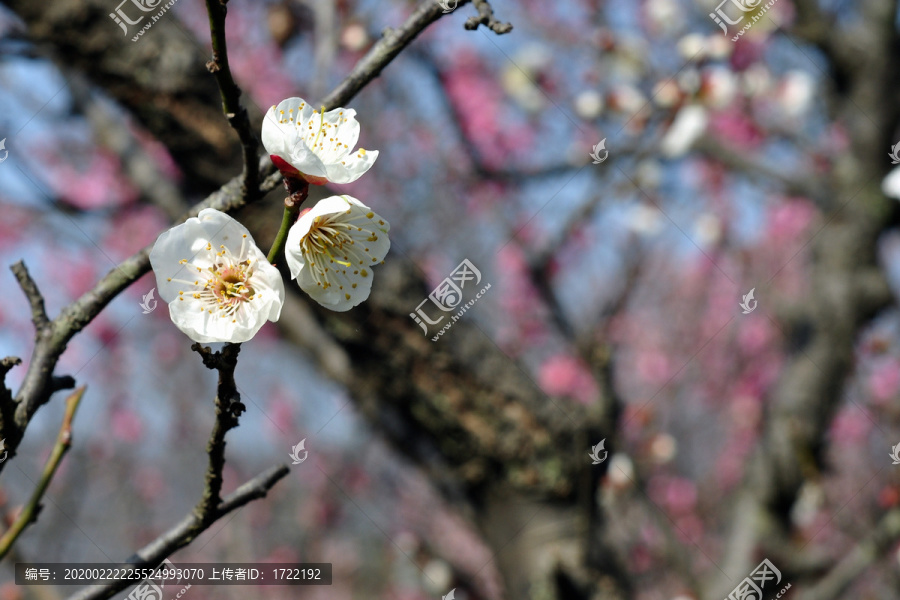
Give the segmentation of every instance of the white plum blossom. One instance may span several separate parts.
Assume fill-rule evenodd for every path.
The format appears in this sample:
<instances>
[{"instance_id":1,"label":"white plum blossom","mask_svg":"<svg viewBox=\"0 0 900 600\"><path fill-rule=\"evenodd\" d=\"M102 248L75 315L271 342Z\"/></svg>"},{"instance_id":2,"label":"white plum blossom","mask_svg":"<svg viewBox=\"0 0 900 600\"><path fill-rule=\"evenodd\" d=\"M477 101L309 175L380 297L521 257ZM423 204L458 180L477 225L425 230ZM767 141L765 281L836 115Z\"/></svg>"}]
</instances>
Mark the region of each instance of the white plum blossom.
<instances>
[{"instance_id":1,"label":"white plum blossom","mask_svg":"<svg viewBox=\"0 0 900 600\"><path fill-rule=\"evenodd\" d=\"M706 46L706 39L701 34L693 33L685 36L680 39L676 46L678 52L683 60L694 61L700 61L705 58Z\"/></svg>"},{"instance_id":2,"label":"white plum blossom","mask_svg":"<svg viewBox=\"0 0 900 600\"><path fill-rule=\"evenodd\" d=\"M284 300L284 285L280 274L255 244L247 229L227 214L208 207L185 222L170 229L159 236L150 254L150 262L155 273L160 297L168 303L171 320L178 328L196 342L229 342L238 343L250 340L267 321L278 321Z\"/></svg>"},{"instance_id":3,"label":"white plum blossom","mask_svg":"<svg viewBox=\"0 0 900 600\"><path fill-rule=\"evenodd\" d=\"M737 76L730 70L720 66L706 68L702 73L701 95L704 102L707 106L716 109L722 109L728 106L734 99L738 90L738 81Z\"/></svg>"},{"instance_id":4,"label":"white plum blossom","mask_svg":"<svg viewBox=\"0 0 900 600\"><path fill-rule=\"evenodd\" d=\"M900 200L900 167L895 167L882 182L882 191L887 196L894 199Z\"/></svg>"},{"instance_id":5,"label":"white plum blossom","mask_svg":"<svg viewBox=\"0 0 900 600\"><path fill-rule=\"evenodd\" d=\"M288 178L303 179L312 184L321 185L328 183L343 184L355 181L371 168L378 155L378 151L353 150L359 138L360 126L355 118L356 112L352 109L338 108L325 113L324 107L318 112L301 98L294 97L284 100L269 110L263 120L262 141L275 166Z\"/></svg>"},{"instance_id":6,"label":"white plum blossom","mask_svg":"<svg viewBox=\"0 0 900 600\"><path fill-rule=\"evenodd\" d=\"M581 118L585 120L592 120L597 118L602 113L604 106L602 94L595 90L585 90L577 95L574 103L576 114Z\"/></svg>"},{"instance_id":7,"label":"white plum blossom","mask_svg":"<svg viewBox=\"0 0 900 600\"><path fill-rule=\"evenodd\" d=\"M792 70L784 75L776 91L776 99L784 112L787 119L795 120L806 114L815 98L816 84L815 78L806 71Z\"/></svg>"},{"instance_id":8,"label":"white plum blossom","mask_svg":"<svg viewBox=\"0 0 900 600\"><path fill-rule=\"evenodd\" d=\"M344 195L330 197L322 200L300 217L290 230L287 237L286 258L289 269L301 288L322 306L338 312L347 311L368 298L372 284L372 266L382 262L391 247L388 237L389 223L355 198Z\"/></svg>"},{"instance_id":9,"label":"white plum blossom","mask_svg":"<svg viewBox=\"0 0 900 600\"><path fill-rule=\"evenodd\" d=\"M693 104L689 104L680 109L660 143L660 153L667 158L678 158L686 154L698 139L700 139L706 130L708 122L708 113L705 107Z\"/></svg>"}]
</instances>

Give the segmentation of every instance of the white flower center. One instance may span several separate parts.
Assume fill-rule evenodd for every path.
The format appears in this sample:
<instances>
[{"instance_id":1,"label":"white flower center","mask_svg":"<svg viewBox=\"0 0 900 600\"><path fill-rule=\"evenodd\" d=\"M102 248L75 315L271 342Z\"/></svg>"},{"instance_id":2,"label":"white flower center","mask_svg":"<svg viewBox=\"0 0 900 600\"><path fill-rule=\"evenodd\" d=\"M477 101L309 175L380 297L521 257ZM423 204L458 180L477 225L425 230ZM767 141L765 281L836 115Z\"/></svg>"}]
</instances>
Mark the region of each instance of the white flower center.
<instances>
[{"instance_id":1,"label":"white flower center","mask_svg":"<svg viewBox=\"0 0 900 600\"><path fill-rule=\"evenodd\" d=\"M315 216L309 231L301 238L300 245L304 258L318 286L325 290L332 286L329 273L335 273L339 270L346 275L346 269L330 266L335 264L352 269L354 264L360 267L353 270L354 275L368 276L368 271L363 267L377 261L369 253L369 248L357 246L356 241L375 241L379 238L374 232L368 231L341 219L343 214Z\"/></svg>"},{"instance_id":2,"label":"white flower center","mask_svg":"<svg viewBox=\"0 0 900 600\"><path fill-rule=\"evenodd\" d=\"M183 301L185 292L202 303L200 311L208 310L211 314L223 317L232 317L232 322L236 322L236 313L247 303L259 296L252 282L255 270L250 259L240 259L244 254L247 235L244 233L239 254L234 254L225 246L220 244L218 252L213 252L212 244L208 243L205 249L212 265L205 268L200 267L183 258L179 262L190 270L197 270L197 279L192 281L184 279L168 279L191 286L188 290L179 290L179 301Z\"/></svg>"}]
</instances>

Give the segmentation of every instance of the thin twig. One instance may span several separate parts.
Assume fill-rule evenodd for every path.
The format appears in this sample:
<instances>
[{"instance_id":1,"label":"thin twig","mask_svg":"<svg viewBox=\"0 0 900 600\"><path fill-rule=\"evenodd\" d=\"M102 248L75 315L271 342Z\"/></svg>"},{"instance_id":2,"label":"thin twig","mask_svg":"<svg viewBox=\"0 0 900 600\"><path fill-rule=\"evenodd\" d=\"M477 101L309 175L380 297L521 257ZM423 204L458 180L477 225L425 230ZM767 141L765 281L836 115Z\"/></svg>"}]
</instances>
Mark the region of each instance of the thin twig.
<instances>
[{"instance_id":1,"label":"thin twig","mask_svg":"<svg viewBox=\"0 0 900 600\"><path fill-rule=\"evenodd\" d=\"M694 147L701 154L728 167L733 174L742 174L756 178L769 179L782 187L785 193L797 195L805 195L817 200L821 203L823 198L828 196L829 191L824 183L809 172L791 173L784 172L766 162L756 159L750 154L728 146L712 136L704 136L697 141Z\"/></svg>"},{"instance_id":2,"label":"thin twig","mask_svg":"<svg viewBox=\"0 0 900 600\"><path fill-rule=\"evenodd\" d=\"M50 323L45 307L44 299L36 283L31 277L23 261L21 260L10 267L20 286L29 301L32 314L32 321L37 332L41 333Z\"/></svg>"},{"instance_id":3,"label":"thin twig","mask_svg":"<svg viewBox=\"0 0 900 600\"><path fill-rule=\"evenodd\" d=\"M510 23L498 21L494 16L493 10L490 4L487 0L473 0L473 4L479 12L478 16L470 17L463 26L468 30L476 30L479 25L484 25L490 29L496 34L501 35L512 31L513 27Z\"/></svg>"},{"instance_id":4,"label":"thin twig","mask_svg":"<svg viewBox=\"0 0 900 600\"><path fill-rule=\"evenodd\" d=\"M72 424L75 413L87 387L83 385L67 398L64 418L54 448L44 467L42 475L30 499L20 512L12 525L0 539L0 560L6 555L27 526L36 521L42 507L40 503L43 496L64 456L71 446L72 434Z\"/></svg>"},{"instance_id":5,"label":"thin twig","mask_svg":"<svg viewBox=\"0 0 900 600\"><path fill-rule=\"evenodd\" d=\"M437 2L422 2L407 19L403 25L397 28L386 28L382 33L382 37L357 64L351 72L338 87L325 97L321 103L328 110L344 105L352 98L369 82L380 74L383 69L429 25L444 16L443 7ZM458 7L465 4L470 0L459 0Z\"/></svg>"},{"instance_id":6,"label":"thin twig","mask_svg":"<svg viewBox=\"0 0 900 600\"><path fill-rule=\"evenodd\" d=\"M205 366L210 369L217 370L219 374L215 404L216 420L207 445L208 464L202 501L197 508L198 515L203 522L215 519L216 508L221 502L220 496L223 479L223 470L225 462L225 436L229 430L237 427L239 417L245 409L245 405L241 402L234 378L234 371L237 365L237 358L240 351L240 344L226 344L221 352L212 352L210 348L195 342L191 348L200 354Z\"/></svg>"},{"instance_id":7,"label":"thin twig","mask_svg":"<svg viewBox=\"0 0 900 600\"><path fill-rule=\"evenodd\" d=\"M900 509L893 509L882 518L874 530L852 550L844 555L834 568L814 585L804 590L797 600L833 600L846 595L849 588L867 568L880 559L900 540Z\"/></svg>"},{"instance_id":8,"label":"thin twig","mask_svg":"<svg viewBox=\"0 0 900 600\"><path fill-rule=\"evenodd\" d=\"M225 22L227 11L225 0L205 0L209 19L213 56L206 66L215 78L221 92L223 111L230 125L238 134L242 148L243 159L242 188L242 196L248 201L258 193L259 174L257 170L258 152L258 144L256 135L252 128L247 111L240 103L241 90L235 82L229 67L225 29Z\"/></svg>"}]
</instances>

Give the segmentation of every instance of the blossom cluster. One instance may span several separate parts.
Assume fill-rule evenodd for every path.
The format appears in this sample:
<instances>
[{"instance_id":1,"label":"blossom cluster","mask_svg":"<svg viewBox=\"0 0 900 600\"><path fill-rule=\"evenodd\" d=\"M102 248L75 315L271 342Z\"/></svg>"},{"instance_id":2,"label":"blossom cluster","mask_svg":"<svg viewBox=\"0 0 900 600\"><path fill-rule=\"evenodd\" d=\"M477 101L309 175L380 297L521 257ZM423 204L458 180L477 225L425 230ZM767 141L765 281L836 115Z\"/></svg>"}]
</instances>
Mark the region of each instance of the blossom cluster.
<instances>
[{"instance_id":1,"label":"blossom cluster","mask_svg":"<svg viewBox=\"0 0 900 600\"><path fill-rule=\"evenodd\" d=\"M252 338L267 321L278 321L286 294L281 275L255 243L249 231L234 218L210 207L158 236L149 256L161 298L167 303L172 322L195 342L243 342ZM388 222L356 198L344 195L327 197L302 213L287 233L285 262L300 288L321 305L335 311L347 311L367 299L372 289L372 266L382 263L390 248ZM342 184L354 182L371 168L379 152L355 149L360 129L354 109L315 110L301 98L290 98L269 109L262 125L262 142L291 190L309 185Z\"/></svg>"}]
</instances>

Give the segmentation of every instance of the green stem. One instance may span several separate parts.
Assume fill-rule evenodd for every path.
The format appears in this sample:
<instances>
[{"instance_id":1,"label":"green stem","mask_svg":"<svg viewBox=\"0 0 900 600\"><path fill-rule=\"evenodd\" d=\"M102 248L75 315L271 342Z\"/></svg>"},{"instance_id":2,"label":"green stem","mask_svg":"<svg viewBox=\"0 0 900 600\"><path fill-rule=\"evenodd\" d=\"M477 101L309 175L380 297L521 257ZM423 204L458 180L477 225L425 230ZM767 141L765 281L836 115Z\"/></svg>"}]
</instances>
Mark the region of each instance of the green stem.
<instances>
[{"instance_id":1,"label":"green stem","mask_svg":"<svg viewBox=\"0 0 900 600\"><path fill-rule=\"evenodd\" d=\"M270 263L275 264L276 260L284 251L287 236L290 228L296 220L300 210L300 204L288 206L286 203L280 228L277 234L267 258Z\"/></svg>"},{"instance_id":2,"label":"green stem","mask_svg":"<svg viewBox=\"0 0 900 600\"><path fill-rule=\"evenodd\" d=\"M289 194L285 199L284 203L285 207L281 225L267 258L270 263L275 264L276 260L284 251L289 230L296 221L303 203L307 199L309 190L309 183L305 181L295 178L289 178L285 177L284 184Z\"/></svg>"},{"instance_id":3,"label":"green stem","mask_svg":"<svg viewBox=\"0 0 900 600\"><path fill-rule=\"evenodd\" d=\"M71 432L73 417L87 386L83 386L67 398L64 419L52 452L46 463L40 480L30 499L20 512L15 521L0 539L0 558L4 557L10 550L15 542L28 525L36 520L41 507L40 502L56 471L63 457L71 445Z\"/></svg>"}]
</instances>

